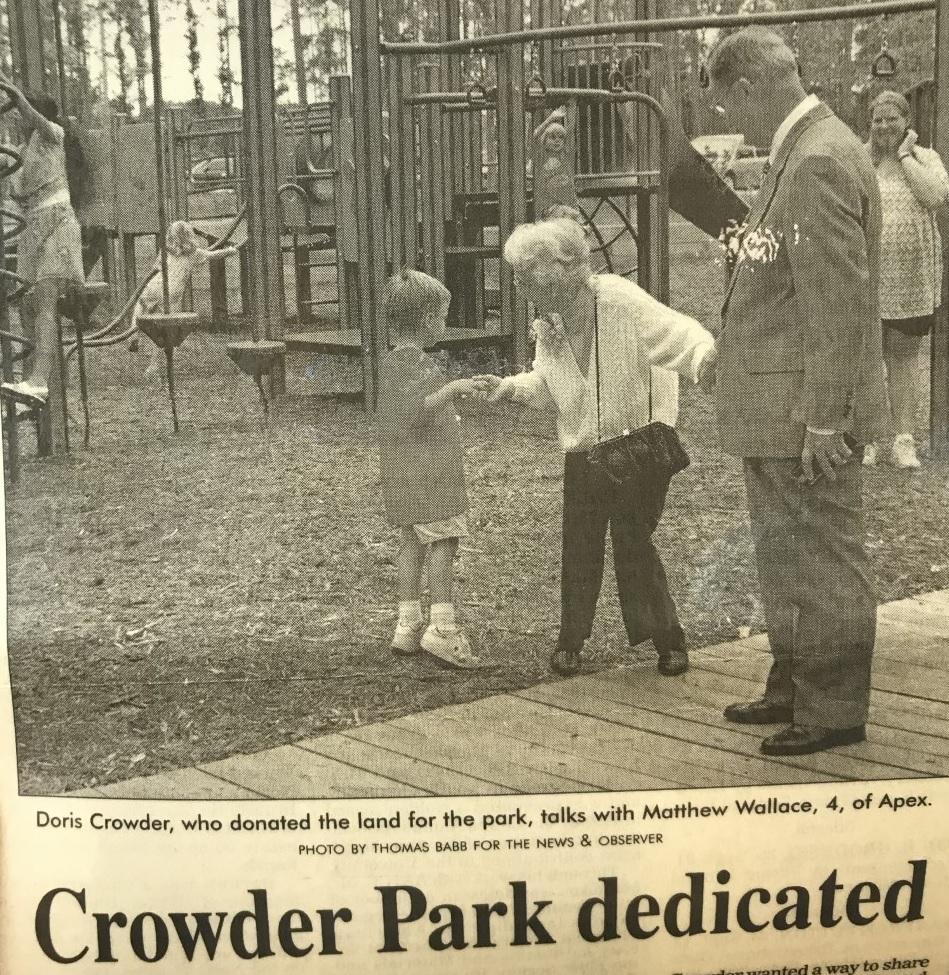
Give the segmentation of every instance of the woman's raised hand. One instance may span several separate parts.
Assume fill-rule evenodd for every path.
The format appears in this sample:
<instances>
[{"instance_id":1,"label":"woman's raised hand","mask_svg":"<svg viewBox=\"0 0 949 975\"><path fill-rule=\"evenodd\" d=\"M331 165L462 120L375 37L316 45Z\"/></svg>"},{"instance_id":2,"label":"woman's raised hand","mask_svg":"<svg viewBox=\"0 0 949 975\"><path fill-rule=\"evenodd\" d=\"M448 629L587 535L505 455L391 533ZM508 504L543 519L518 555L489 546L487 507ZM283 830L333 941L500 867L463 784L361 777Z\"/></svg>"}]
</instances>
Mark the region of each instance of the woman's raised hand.
<instances>
[{"instance_id":1,"label":"woman's raised hand","mask_svg":"<svg viewBox=\"0 0 949 975\"><path fill-rule=\"evenodd\" d=\"M917 143L918 137L917 133L910 127L907 131L897 151L897 156L901 157L912 154L913 149Z\"/></svg>"}]
</instances>

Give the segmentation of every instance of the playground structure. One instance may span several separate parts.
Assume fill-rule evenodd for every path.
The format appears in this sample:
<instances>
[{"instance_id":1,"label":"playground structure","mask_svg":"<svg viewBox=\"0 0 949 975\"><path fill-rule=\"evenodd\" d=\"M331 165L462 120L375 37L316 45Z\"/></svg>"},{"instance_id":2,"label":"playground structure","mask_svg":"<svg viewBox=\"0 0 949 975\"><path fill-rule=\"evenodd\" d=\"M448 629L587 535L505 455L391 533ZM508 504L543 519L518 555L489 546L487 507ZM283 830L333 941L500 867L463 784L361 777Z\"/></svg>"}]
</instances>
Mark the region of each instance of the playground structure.
<instances>
[{"instance_id":1,"label":"playground structure","mask_svg":"<svg viewBox=\"0 0 949 975\"><path fill-rule=\"evenodd\" d=\"M283 350L344 354L362 359L364 404L374 406L376 362L389 343L381 304L385 277L394 267L415 266L444 278L455 296L445 347L500 345L517 368L528 362L527 308L500 256L500 245L516 224L543 211L542 146L535 136L553 112L562 111L567 129L571 186L605 268L629 274L662 299L668 297L668 209L675 210L713 236L745 208L683 138L669 91L662 39L671 32L702 28L862 18L937 9L936 83L913 100L931 110L934 144L946 157L949 146L949 59L938 54L949 49L949 0L903 0L772 14L668 18L657 0L634 0L632 22L563 25L561 5L549 0L497 5L497 35L478 38L476 25L463 23L458 0L440 0L436 42L383 39L376 2L351 1L352 75L329 78L330 101L281 112L275 106L269 5L244 0L239 4L244 101L241 112L214 119L192 118L179 109L157 111L150 123L118 119L86 140L94 171L92 202L78 214L85 228L101 228L120 250L104 249L103 276L130 296L139 284L135 242L142 236L160 239L168 219L188 219L210 240L242 240L240 315L229 312L223 262L211 270L212 328L251 335L251 341L230 354L260 387L267 376L273 393L283 389ZM57 75L38 26L42 9L56 0L26 0L21 4L13 54L24 84L42 88ZM941 453L949 442L949 329L944 311L933 340L932 447ZM313 294L312 273L335 270L336 294ZM293 256L295 313L286 314L284 256ZM103 345L118 339L119 329L91 339Z\"/></svg>"}]
</instances>

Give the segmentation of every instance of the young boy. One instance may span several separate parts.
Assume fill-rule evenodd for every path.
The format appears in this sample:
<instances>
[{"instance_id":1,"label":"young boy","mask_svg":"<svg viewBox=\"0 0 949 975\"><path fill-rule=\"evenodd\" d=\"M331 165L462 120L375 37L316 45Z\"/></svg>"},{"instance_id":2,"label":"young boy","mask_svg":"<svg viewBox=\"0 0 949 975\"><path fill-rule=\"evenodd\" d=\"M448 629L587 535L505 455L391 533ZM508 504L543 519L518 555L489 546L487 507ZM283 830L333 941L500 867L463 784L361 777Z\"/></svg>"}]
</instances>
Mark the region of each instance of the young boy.
<instances>
[{"instance_id":1,"label":"young boy","mask_svg":"<svg viewBox=\"0 0 949 975\"><path fill-rule=\"evenodd\" d=\"M496 384L490 379L459 379L448 382L435 361L423 350L444 336L450 293L438 280L416 270L404 270L389 280L386 307L394 348L380 359L377 411L382 490L388 521L401 530L401 545L397 563L399 614L391 649L397 654L411 654L423 649L443 663L460 669L483 666L473 653L468 640L457 624L453 599L453 571L459 538L468 537L466 521L467 501L460 424L454 398L485 393ZM430 622L426 628L420 604L421 577L427 554L431 603Z\"/></svg>"}]
</instances>

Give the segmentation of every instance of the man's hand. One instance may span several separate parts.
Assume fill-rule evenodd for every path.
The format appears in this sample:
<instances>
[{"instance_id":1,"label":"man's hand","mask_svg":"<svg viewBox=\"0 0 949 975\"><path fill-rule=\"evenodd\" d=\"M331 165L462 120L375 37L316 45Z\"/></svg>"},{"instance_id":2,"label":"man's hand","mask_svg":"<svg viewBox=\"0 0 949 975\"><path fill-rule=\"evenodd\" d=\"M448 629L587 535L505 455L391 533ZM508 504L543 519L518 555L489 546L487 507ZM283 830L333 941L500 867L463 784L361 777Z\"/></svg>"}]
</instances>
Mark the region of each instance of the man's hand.
<instances>
[{"instance_id":1,"label":"man's hand","mask_svg":"<svg viewBox=\"0 0 949 975\"><path fill-rule=\"evenodd\" d=\"M910 127L907 132L897 151L898 158L913 154L913 149L917 143L918 137L917 133Z\"/></svg>"},{"instance_id":2,"label":"man's hand","mask_svg":"<svg viewBox=\"0 0 949 975\"><path fill-rule=\"evenodd\" d=\"M716 383L718 352L717 347L713 345L704 356L700 363L698 371L697 380L698 384L704 393L709 394L713 393L715 389Z\"/></svg>"},{"instance_id":3,"label":"man's hand","mask_svg":"<svg viewBox=\"0 0 949 975\"><path fill-rule=\"evenodd\" d=\"M853 454L846 443L842 433L834 432L827 434L814 432L806 429L801 461L804 481L813 485L822 475L831 481L836 480L835 468L844 465Z\"/></svg>"}]
</instances>

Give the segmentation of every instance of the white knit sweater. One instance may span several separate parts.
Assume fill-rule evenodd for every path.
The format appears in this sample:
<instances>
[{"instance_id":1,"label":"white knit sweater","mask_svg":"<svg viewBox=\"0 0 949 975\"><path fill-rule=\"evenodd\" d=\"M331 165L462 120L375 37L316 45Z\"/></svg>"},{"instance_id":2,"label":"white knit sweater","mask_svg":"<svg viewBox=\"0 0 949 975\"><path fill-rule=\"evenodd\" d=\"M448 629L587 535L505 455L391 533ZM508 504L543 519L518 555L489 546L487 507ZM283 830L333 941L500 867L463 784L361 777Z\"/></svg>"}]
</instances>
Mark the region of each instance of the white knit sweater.
<instances>
[{"instance_id":1,"label":"white knit sweater","mask_svg":"<svg viewBox=\"0 0 949 975\"><path fill-rule=\"evenodd\" d=\"M590 281L596 297L599 344L600 385L599 436L597 428L596 343L591 343L590 359L585 374L579 367L568 342L553 344L538 337L532 371L502 379L502 390L512 398L540 410L556 408L560 443L565 452L589 450L597 441L612 438L657 419L674 426L678 415L678 373L697 381L700 364L714 344L714 338L699 322L662 304L637 285L615 274L595 275Z\"/></svg>"}]
</instances>

